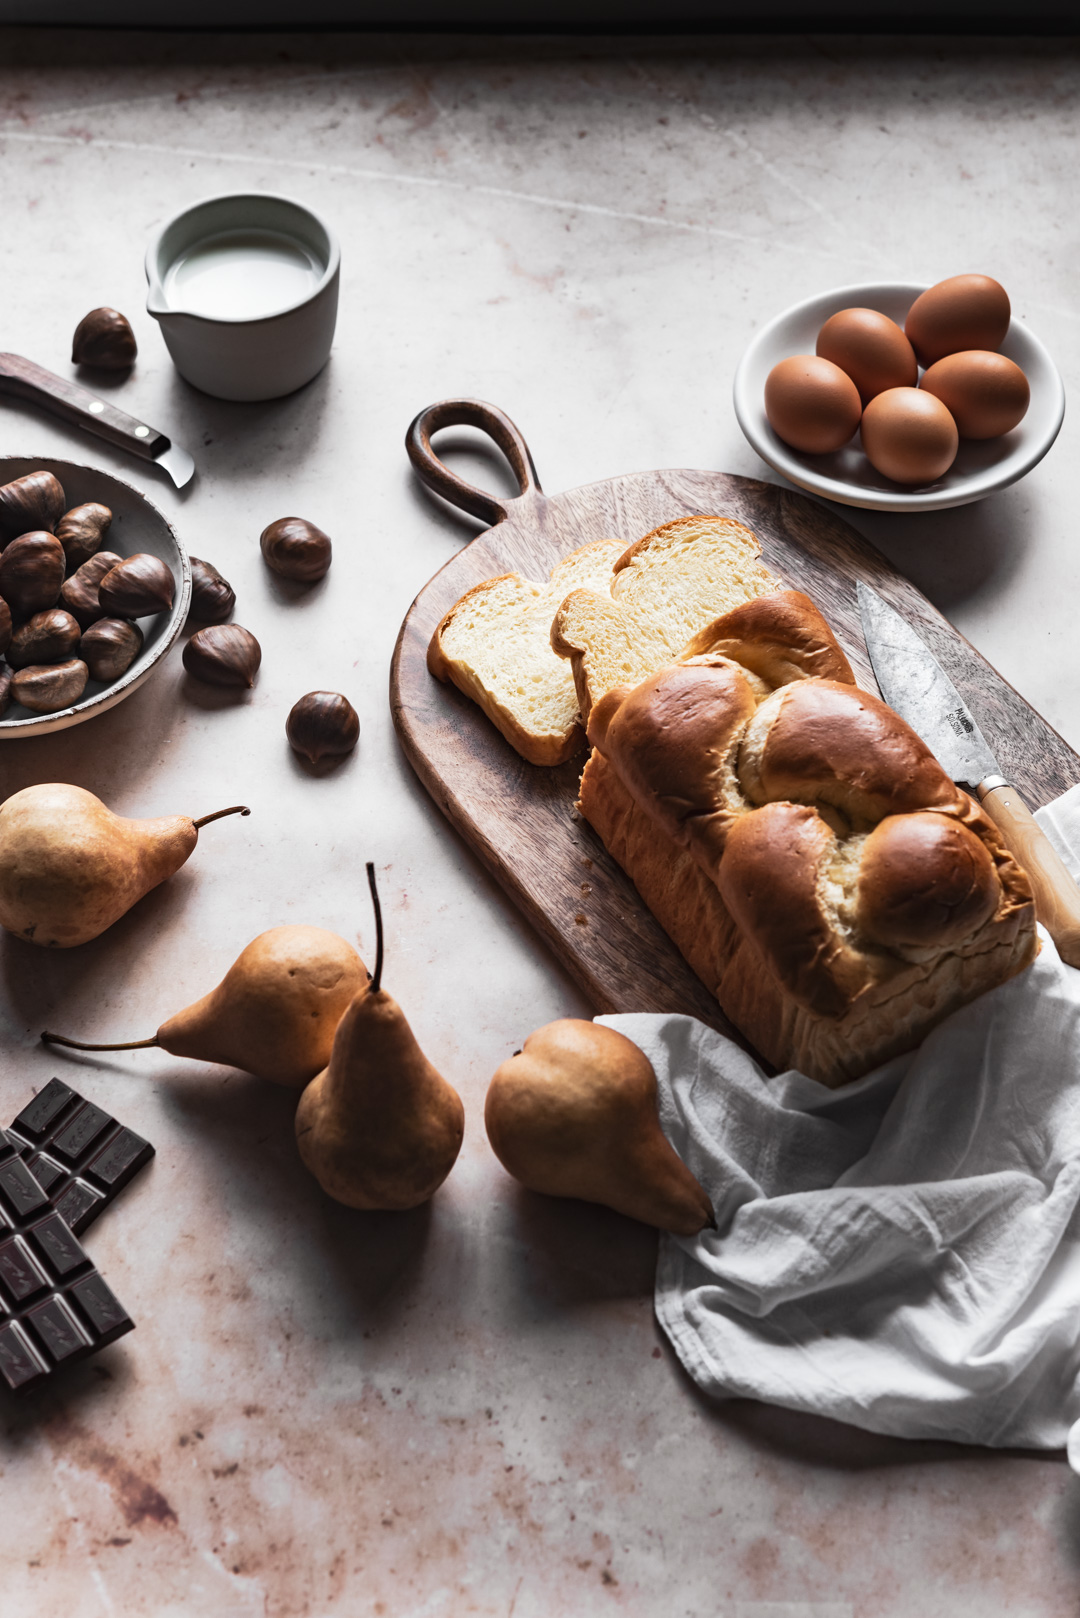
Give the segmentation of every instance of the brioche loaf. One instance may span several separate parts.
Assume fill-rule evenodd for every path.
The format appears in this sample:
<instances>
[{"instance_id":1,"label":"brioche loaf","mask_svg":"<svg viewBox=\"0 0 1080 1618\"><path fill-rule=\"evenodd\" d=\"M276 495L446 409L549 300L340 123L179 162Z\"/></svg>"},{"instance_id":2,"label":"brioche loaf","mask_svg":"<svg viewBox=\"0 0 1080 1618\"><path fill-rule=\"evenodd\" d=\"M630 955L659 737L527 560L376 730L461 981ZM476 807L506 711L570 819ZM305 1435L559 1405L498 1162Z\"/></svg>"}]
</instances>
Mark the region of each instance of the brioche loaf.
<instances>
[{"instance_id":1,"label":"brioche loaf","mask_svg":"<svg viewBox=\"0 0 1080 1618\"><path fill-rule=\"evenodd\" d=\"M611 538L582 547L558 564L545 585L513 573L483 582L462 596L437 627L429 648L428 667L437 678L452 681L480 706L513 747L532 763L551 765L563 762L585 744L580 719L587 716L593 697L616 683L635 682L679 656L686 642L734 605L779 586L760 560L760 544L749 530L731 519L696 515L667 523L630 546ZM557 638L552 619L563 626Z\"/></svg>"},{"instance_id":2,"label":"brioche loaf","mask_svg":"<svg viewBox=\"0 0 1080 1618\"><path fill-rule=\"evenodd\" d=\"M954 784L916 734L882 702L857 688L842 652L813 605L797 592L779 592L734 610L708 630L709 649L604 695L592 709L587 734L595 747L581 782L580 809L725 1012L767 1060L837 1086L917 1043L944 1015L1027 966L1037 949L1031 888L982 809Z\"/></svg>"}]
</instances>

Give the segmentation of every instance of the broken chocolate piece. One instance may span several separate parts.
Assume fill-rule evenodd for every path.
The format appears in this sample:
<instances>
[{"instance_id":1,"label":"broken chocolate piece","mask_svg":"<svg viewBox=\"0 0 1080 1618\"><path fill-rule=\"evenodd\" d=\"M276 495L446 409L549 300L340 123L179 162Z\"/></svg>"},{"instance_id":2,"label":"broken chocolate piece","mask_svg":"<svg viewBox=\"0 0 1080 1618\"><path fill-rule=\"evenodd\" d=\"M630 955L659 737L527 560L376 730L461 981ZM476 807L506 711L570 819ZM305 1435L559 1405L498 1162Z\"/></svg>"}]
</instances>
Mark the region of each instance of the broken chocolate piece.
<instances>
[{"instance_id":1,"label":"broken chocolate piece","mask_svg":"<svg viewBox=\"0 0 1080 1618\"><path fill-rule=\"evenodd\" d=\"M152 1145L54 1077L17 1116L6 1133L74 1233L83 1233L155 1153Z\"/></svg>"},{"instance_id":2,"label":"broken chocolate piece","mask_svg":"<svg viewBox=\"0 0 1080 1618\"><path fill-rule=\"evenodd\" d=\"M22 1157L16 1144L0 1140L0 1377L12 1391L40 1381L62 1366L94 1353L133 1328L133 1324Z\"/></svg>"}]
</instances>

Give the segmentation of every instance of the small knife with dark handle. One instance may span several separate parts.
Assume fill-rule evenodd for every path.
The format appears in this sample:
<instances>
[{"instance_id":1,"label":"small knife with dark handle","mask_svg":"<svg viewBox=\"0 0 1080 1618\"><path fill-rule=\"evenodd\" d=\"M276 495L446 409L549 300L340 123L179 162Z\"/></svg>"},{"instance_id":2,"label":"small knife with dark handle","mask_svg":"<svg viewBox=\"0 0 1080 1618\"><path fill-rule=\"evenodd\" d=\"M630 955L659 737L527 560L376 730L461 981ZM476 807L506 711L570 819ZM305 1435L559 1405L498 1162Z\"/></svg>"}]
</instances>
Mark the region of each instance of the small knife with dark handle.
<instances>
[{"instance_id":1,"label":"small knife with dark handle","mask_svg":"<svg viewBox=\"0 0 1080 1618\"><path fill-rule=\"evenodd\" d=\"M916 731L951 777L978 798L998 828L1007 847L1025 869L1031 881L1037 916L1052 938L1063 961L1080 968L1080 888L1014 788L1005 777L971 713L944 670L911 625L861 580L856 587L864 636L874 672L885 701Z\"/></svg>"},{"instance_id":2,"label":"small knife with dark handle","mask_svg":"<svg viewBox=\"0 0 1080 1618\"><path fill-rule=\"evenodd\" d=\"M78 426L143 459L154 463L164 469L179 490L189 483L195 471L195 461L188 452L165 435L125 413L77 383L63 378L19 355L0 352L0 393L33 403L68 422Z\"/></svg>"}]
</instances>

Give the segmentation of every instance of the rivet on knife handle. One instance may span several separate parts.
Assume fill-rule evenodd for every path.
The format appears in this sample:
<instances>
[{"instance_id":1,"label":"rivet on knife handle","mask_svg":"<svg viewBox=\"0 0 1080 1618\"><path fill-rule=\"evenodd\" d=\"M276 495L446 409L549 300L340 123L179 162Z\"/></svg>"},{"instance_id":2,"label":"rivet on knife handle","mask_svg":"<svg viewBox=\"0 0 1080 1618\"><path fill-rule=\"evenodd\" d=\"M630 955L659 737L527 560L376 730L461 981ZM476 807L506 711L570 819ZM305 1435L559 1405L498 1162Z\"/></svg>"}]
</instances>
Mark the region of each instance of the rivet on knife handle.
<instances>
[{"instance_id":1,"label":"rivet on knife handle","mask_svg":"<svg viewBox=\"0 0 1080 1618\"><path fill-rule=\"evenodd\" d=\"M1027 872L1033 889L1037 917L1050 935L1062 959L1071 966L1080 967L1080 888L1015 789L1007 784L993 784L994 777L979 786L979 796L986 811L998 827L1007 846Z\"/></svg>"},{"instance_id":2,"label":"rivet on knife handle","mask_svg":"<svg viewBox=\"0 0 1080 1618\"><path fill-rule=\"evenodd\" d=\"M0 392L35 403L58 417L93 433L146 460L153 460L169 446L169 440L161 433L125 413L77 383L59 376L20 355L0 352Z\"/></svg>"}]
</instances>

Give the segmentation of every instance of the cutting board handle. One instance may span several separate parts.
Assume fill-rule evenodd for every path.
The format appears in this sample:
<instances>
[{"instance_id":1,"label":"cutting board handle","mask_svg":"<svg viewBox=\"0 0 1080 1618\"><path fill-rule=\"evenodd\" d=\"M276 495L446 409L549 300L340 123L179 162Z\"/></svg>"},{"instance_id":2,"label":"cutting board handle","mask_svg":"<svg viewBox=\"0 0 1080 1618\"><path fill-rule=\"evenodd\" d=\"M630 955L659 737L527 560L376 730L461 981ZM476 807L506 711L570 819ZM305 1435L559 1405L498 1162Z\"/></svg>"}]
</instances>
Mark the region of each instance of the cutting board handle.
<instances>
[{"instance_id":1,"label":"cutting board handle","mask_svg":"<svg viewBox=\"0 0 1080 1618\"><path fill-rule=\"evenodd\" d=\"M517 480L520 498L543 494L527 443L520 431L507 415L491 404L475 399L452 399L438 402L421 411L409 426L405 441L408 456L419 477L428 488L458 508L494 526L507 518L511 502L501 500L459 477L439 459L432 448L431 435L442 428L453 426L471 426L484 431L505 455Z\"/></svg>"}]
</instances>

